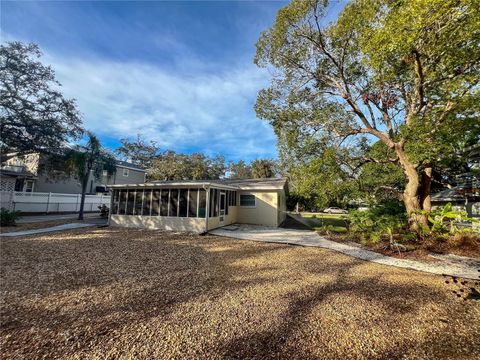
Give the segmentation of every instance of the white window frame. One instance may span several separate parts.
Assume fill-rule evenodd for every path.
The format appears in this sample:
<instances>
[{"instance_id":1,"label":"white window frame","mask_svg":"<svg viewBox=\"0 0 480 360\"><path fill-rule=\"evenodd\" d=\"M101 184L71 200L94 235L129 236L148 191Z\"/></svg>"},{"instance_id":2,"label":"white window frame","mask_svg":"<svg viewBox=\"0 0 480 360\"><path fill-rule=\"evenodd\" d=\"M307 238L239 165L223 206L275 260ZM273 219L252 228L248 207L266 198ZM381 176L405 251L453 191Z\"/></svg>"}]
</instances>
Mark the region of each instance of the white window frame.
<instances>
[{"instance_id":1,"label":"white window frame","mask_svg":"<svg viewBox=\"0 0 480 360\"><path fill-rule=\"evenodd\" d=\"M255 194L240 194L239 199L239 206L243 208L256 208L256 205L257 203ZM252 196L254 197L255 205L251 206L253 205L241 205L241 197L243 196Z\"/></svg>"},{"instance_id":2,"label":"white window frame","mask_svg":"<svg viewBox=\"0 0 480 360\"><path fill-rule=\"evenodd\" d=\"M129 169L127 168L123 168L122 174L124 177L128 177L129 175Z\"/></svg>"}]
</instances>

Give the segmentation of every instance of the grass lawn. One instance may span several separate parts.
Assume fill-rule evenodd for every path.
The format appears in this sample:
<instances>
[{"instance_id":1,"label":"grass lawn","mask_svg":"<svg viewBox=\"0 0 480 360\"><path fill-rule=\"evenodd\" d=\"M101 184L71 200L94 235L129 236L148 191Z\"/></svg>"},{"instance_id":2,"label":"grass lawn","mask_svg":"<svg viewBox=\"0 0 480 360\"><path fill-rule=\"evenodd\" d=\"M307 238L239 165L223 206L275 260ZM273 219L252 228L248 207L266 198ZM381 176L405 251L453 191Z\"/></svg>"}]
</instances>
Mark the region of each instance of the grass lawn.
<instances>
[{"instance_id":1,"label":"grass lawn","mask_svg":"<svg viewBox=\"0 0 480 360\"><path fill-rule=\"evenodd\" d=\"M348 224L349 214L330 214L318 213L302 212L301 215L302 217L307 219L310 226L312 230L318 231L322 230L327 229L332 232L341 233L346 233Z\"/></svg>"},{"instance_id":2,"label":"grass lawn","mask_svg":"<svg viewBox=\"0 0 480 360\"><path fill-rule=\"evenodd\" d=\"M365 262L323 249L243 241L211 236L184 235L131 229L92 228L25 238L1 238L1 264L0 346L2 358L122 359L139 358L240 358L338 359L451 358L474 359L480 357L480 302L458 299L451 291L455 289L439 276Z\"/></svg>"}]
</instances>

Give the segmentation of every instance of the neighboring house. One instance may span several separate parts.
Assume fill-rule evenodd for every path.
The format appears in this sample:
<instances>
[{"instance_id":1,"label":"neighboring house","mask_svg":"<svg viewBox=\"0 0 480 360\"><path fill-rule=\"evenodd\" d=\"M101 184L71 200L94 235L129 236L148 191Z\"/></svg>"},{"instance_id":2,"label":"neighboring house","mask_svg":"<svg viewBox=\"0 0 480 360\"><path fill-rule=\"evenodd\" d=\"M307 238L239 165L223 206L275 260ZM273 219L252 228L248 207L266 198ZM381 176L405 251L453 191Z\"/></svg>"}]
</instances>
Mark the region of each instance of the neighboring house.
<instances>
[{"instance_id":1,"label":"neighboring house","mask_svg":"<svg viewBox=\"0 0 480 360\"><path fill-rule=\"evenodd\" d=\"M480 217L480 179L471 177L470 177L465 180L461 180L458 186L450 188L431 195L432 209L438 209L444 206L448 203L451 203L454 209L464 211L471 217Z\"/></svg>"},{"instance_id":2,"label":"neighboring house","mask_svg":"<svg viewBox=\"0 0 480 360\"><path fill-rule=\"evenodd\" d=\"M33 154L20 158L13 158L8 160L0 169L0 191L39 192L46 192L72 194L77 194L81 193L81 185L79 180L60 171L47 170L42 170L42 165L48 161L48 156L37 154ZM108 192L107 186L115 184L138 183L145 182L146 171L137 165L122 161L117 161L117 172L109 176L105 170L100 179L97 179L91 174L88 181L87 190L87 194L94 194L100 192Z\"/></svg>"},{"instance_id":3,"label":"neighboring house","mask_svg":"<svg viewBox=\"0 0 480 360\"><path fill-rule=\"evenodd\" d=\"M269 179L182 181L162 181L136 184L114 185L110 186L113 192L110 216L110 224L117 226L133 227L202 233L215 228L235 223L255 224L270 226L280 226L286 218L286 197L288 190L286 179L271 178Z\"/></svg>"}]
</instances>

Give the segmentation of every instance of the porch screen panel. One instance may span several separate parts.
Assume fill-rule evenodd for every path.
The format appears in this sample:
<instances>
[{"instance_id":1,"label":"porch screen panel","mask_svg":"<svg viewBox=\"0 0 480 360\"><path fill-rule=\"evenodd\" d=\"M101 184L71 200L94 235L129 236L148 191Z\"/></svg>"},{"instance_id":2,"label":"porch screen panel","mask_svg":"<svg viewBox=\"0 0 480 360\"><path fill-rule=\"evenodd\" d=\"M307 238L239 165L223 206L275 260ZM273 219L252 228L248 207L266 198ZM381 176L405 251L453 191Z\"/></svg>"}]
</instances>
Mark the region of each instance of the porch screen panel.
<instances>
[{"instance_id":1,"label":"porch screen panel","mask_svg":"<svg viewBox=\"0 0 480 360\"><path fill-rule=\"evenodd\" d=\"M198 208L198 217L203 218L205 217L206 213L206 192L204 189L200 189L199 192L199 198L198 203L199 201Z\"/></svg>"},{"instance_id":2,"label":"porch screen panel","mask_svg":"<svg viewBox=\"0 0 480 360\"><path fill-rule=\"evenodd\" d=\"M213 216L216 217L219 215L219 193L218 189L214 189L214 209Z\"/></svg>"},{"instance_id":3,"label":"porch screen panel","mask_svg":"<svg viewBox=\"0 0 480 360\"><path fill-rule=\"evenodd\" d=\"M143 207L143 216L150 216L151 206L151 200L152 190L148 189L149 190L145 190L144 196Z\"/></svg>"},{"instance_id":4,"label":"porch screen panel","mask_svg":"<svg viewBox=\"0 0 480 360\"><path fill-rule=\"evenodd\" d=\"M229 202L228 202L230 194L230 191L227 190L225 196L225 201L224 205L225 209L225 215L228 215Z\"/></svg>"},{"instance_id":5,"label":"porch screen panel","mask_svg":"<svg viewBox=\"0 0 480 360\"><path fill-rule=\"evenodd\" d=\"M161 196L160 215L163 216L168 216L168 212L169 196L169 191L168 189L165 189L161 190Z\"/></svg>"},{"instance_id":6,"label":"porch screen panel","mask_svg":"<svg viewBox=\"0 0 480 360\"><path fill-rule=\"evenodd\" d=\"M197 217L197 202L198 190L196 189L190 189L189 192L189 196L188 213L188 217Z\"/></svg>"},{"instance_id":7,"label":"porch screen panel","mask_svg":"<svg viewBox=\"0 0 480 360\"><path fill-rule=\"evenodd\" d=\"M177 217L178 215L178 199L179 193L178 189L171 189L170 192L169 211L169 216Z\"/></svg>"},{"instance_id":8,"label":"porch screen panel","mask_svg":"<svg viewBox=\"0 0 480 360\"><path fill-rule=\"evenodd\" d=\"M126 214L126 206L127 194L127 190L121 190L120 193L119 210L119 214L123 215Z\"/></svg>"},{"instance_id":9,"label":"porch screen panel","mask_svg":"<svg viewBox=\"0 0 480 360\"><path fill-rule=\"evenodd\" d=\"M134 206L135 196L135 190L130 190L128 191L127 202L126 211L126 215L133 215Z\"/></svg>"},{"instance_id":10,"label":"porch screen panel","mask_svg":"<svg viewBox=\"0 0 480 360\"><path fill-rule=\"evenodd\" d=\"M160 213L160 190L153 190L152 193L152 203L151 216L158 216Z\"/></svg>"},{"instance_id":11,"label":"porch screen panel","mask_svg":"<svg viewBox=\"0 0 480 360\"><path fill-rule=\"evenodd\" d=\"M142 215L143 196L143 190L137 190L136 193L135 207L134 214L137 215Z\"/></svg>"},{"instance_id":12,"label":"porch screen panel","mask_svg":"<svg viewBox=\"0 0 480 360\"><path fill-rule=\"evenodd\" d=\"M179 205L179 217L187 217L188 205L188 189L182 189L180 190Z\"/></svg>"},{"instance_id":13,"label":"porch screen panel","mask_svg":"<svg viewBox=\"0 0 480 360\"><path fill-rule=\"evenodd\" d=\"M119 209L119 204L120 190L114 190L113 195L112 212L112 214L117 214Z\"/></svg>"},{"instance_id":14,"label":"porch screen panel","mask_svg":"<svg viewBox=\"0 0 480 360\"><path fill-rule=\"evenodd\" d=\"M214 209L214 189L210 189L209 200L209 217L213 217Z\"/></svg>"}]
</instances>

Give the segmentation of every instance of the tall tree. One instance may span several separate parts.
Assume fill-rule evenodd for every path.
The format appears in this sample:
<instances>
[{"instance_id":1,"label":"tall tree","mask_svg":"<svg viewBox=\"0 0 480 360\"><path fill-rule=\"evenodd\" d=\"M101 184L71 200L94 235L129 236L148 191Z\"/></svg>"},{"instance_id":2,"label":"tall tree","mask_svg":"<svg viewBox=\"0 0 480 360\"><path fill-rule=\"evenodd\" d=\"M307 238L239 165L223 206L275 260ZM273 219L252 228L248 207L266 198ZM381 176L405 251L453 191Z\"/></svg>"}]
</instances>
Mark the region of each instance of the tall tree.
<instances>
[{"instance_id":1,"label":"tall tree","mask_svg":"<svg viewBox=\"0 0 480 360\"><path fill-rule=\"evenodd\" d=\"M200 180L219 179L225 175L225 161L223 156L209 157L201 153L185 154L179 154L173 151L166 151L152 158L151 165L147 171L149 179L154 180Z\"/></svg>"},{"instance_id":2,"label":"tall tree","mask_svg":"<svg viewBox=\"0 0 480 360\"><path fill-rule=\"evenodd\" d=\"M68 151L65 157L65 167L66 173L74 175L81 182L82 190L80 208L78 220L83 220L84 216L84 207L87 185L91 176L100 179L103 171L105 170L110 174L116 173L116 162L114 156L103 148L98 138L92 132L87 132L87 141L85 145L77 145L75 148Z\"/></svg>"},{"instance_id":3,"label":"tall tree","mask_svg":"<svg viewBox=\"0 0 480 360\"><path fill-rule=\"evenodd\" d=\"M19 42L10 42L0 46L0 130L1 136L0 143L1 159L2 163L13 156L20 156L36 152L49 153L55 153L64 146L66 142L81 135L81 118L74 99L66 99L59 90L60 84L55 78L54 72L49 66L45 66L38 60L42 55L37 44L23 44Z\"/></svg>"},{"instance_id":4,"label":"tall tree","mask_svg":"<svg viewBox=\"0 0 480 360\"><path fill-rule=\"evenodd\" d=\"M146 169L150 167L152 159L157 155L160 148L154 141L147 142L142 136L141 134L137 134L137 138L133 140L127 138L123 138L120 140L121 146L116 149L115 152L122 160L131 162L135 164L143 167Z\"/></svg>"},{"instance_id":5,"label":"tall tree","mask_svg":"<svg viewBox=\"0 0 480 360\"><path fill-rule=\"evenodd\" d=\"M276 162L270 159L257 159L253 161L252 161L250 165L253 179L254 178L271 178L276 176L277 174L277 167Z\"/></svg>"},{"instance_id":6,"label":"tall tree","mask_svg":"<svg viewBox=\"0 0 480 360\"><path fill-rule=\"evenodd\" d=\"M399 166L404 175L403 198L412 230L427 225L427 218L420 210L430 210L430 193L432 173L442 155L454 152L457 145L469 138L478 142L478 132L474 134L480 108L479 96L480 28L480 9L476 0L354 0L347 4L336 21L326 24L325 16L328 5L326 0L295 0L279 11L274 25L262 34L257 44L256 65L276 68L271 87L260 92L257 100L256 109L258 116L270 121L277 133L316 134L328 145L335 144L339 149L345 138L352 137L381 140L394 154L391 158L364 159L380 163L391 163Z\"/></svg>"},{"instance_id":7,"label":"tall tree","mask_svg":"<svg viewBox=\"0 0 480 360\"><path fill-rule=\"evenodd\" d=\"M239 160L237 163L230 161L228 165L229 178L234 179L248 179L253 177L251 167L244 162L243 160Z\"/></svg>"}]
</instances>

